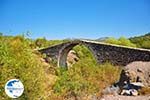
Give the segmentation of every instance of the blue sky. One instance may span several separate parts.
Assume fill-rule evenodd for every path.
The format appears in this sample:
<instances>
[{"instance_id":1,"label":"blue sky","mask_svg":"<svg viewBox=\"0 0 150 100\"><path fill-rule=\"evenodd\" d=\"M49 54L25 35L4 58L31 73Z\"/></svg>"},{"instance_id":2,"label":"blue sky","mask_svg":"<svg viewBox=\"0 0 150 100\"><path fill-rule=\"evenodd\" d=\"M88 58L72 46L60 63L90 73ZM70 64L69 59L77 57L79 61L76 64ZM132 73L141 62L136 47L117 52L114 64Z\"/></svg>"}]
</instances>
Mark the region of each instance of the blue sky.
<instances>
[{"instance_id":1,"label":"blue sky","mask_svg":"<svg viewBox=\"0 0 150 100\"><path fill-rule=\"evenodd\" d=\"M117 38L121 36L129 37L134 36L141 35L150 32L150 0L0 0L0 31L6 35L15 35L23 33L29 31L32 33L30 38L45 37L48 39L54 39L75 38L85 38L94 39L102 37L115 37Z\"/></svg>"}]
</instances>

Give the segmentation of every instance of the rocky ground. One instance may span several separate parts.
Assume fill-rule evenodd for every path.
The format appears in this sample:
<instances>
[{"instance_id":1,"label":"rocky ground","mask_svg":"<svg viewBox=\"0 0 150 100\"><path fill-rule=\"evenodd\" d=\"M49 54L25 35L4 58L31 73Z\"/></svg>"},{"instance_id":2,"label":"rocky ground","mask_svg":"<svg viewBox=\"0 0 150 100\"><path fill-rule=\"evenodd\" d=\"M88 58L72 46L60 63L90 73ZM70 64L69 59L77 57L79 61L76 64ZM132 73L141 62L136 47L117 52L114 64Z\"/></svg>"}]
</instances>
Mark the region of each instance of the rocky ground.
<instances>
[{"instance_id":1,"label":"rocky ground","mask_svg":"<svg viewBox=\"0 0 150 100\"><path fill-rule=\"evenodd\" d=\"M128 72L131 82L137 82L137 81L141 82L144 86L149 87L150 87L150 62L146 62L139 61L135 62L128 64L125 68L127 69L124 69Z\"/></svg>"},{"instance_id":2,"label":"rocky ground","mask_svg":"<svg viewBox=\"0 0 150 100\"><path fill-rule=\"evenodd\" d=\"M127 65L120 76L120 79L118 83L116 84L118 85L117 89L113 84L112 86L107 88L105 91L106 92L103 96L102 98L96 100L150 100L150 92L149 92L145 95L139 95L138 91L137 89L137 94L133 96L132 94L127 94L131 96L121 95L117 95L119 94L118 91L119 90L124 91L122 90L127 90L127 91L131 89L124 89L124 82L128 82L127 81L129 82L125 84L139 83L143 85L142 87L150 87L150 62L145 62L139 61L137 62L133 62ZM134 88L132 87L127 87L132 89ZM118 89L119 86L122 89ZM114 95L109 95L112 94Z\"/></svg>"}]
</instances>

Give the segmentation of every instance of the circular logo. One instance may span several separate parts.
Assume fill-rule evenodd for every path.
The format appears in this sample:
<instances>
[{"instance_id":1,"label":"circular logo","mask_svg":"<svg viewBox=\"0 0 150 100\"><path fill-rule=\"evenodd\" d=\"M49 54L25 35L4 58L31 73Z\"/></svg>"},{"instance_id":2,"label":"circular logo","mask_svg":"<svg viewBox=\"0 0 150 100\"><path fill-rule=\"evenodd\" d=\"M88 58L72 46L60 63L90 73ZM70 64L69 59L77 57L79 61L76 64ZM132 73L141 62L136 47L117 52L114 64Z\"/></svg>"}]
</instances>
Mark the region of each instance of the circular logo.
<instances>
[{"instance_id":1,"label":"circular logo","mask_svg":"<svg viewBox=\"0 0 150 100\"><path fill-rule=\"evenodd\" d=\"M12 79L8 81L5 85L5 92L9 97L13 98L17 98L21 96L24 90L24 87L22 83L19 79Z\"/></svg>"}]
</instances>

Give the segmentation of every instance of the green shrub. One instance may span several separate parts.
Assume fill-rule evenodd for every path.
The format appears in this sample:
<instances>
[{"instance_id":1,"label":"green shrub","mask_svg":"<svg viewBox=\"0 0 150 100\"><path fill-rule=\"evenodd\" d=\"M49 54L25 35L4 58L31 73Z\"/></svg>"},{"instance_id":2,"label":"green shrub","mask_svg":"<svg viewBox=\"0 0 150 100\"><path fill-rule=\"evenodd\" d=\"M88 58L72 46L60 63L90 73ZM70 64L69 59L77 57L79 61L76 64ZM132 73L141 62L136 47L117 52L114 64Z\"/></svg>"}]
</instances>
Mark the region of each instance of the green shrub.
<instances>
[{"instance_id":1,"label":"green shrub","mask_svg":"<svg viewBox=\"0 0 150 100\"><path fill-rule=\"evenodd\" d=\"M62 70L62 68L58 69L58 77L59 77L55 84L53 88L54 92L55 93L59 96L64 96L71 92L75 94L73 95L79 96L83 96L81 95L86 94L88 95L93 94L100 93L104 87L109 86L109 85L114 83L119 78L120 70L120 69L116 67L111 65L112 64L107 63L103 65L92 66L86 63L77 62L79 63L77 64L76 64L72 67L67 70Z\"/></svg>"},{"instance_id":2,"label":"green shrub","mask_svg":"<svg viewBox=\"0 0 150 100\"><path fill-rule=\"evenodd\" d=\"M67 70L64 68L58 68L57 71L58 79L56 82L56 83L53 88L55 94L59 97L65 98L67 96L75 96L73 97L79 96L81 97L85 95L85 94L87 95L99 93L101 92L103 88L115 82L119 77L119 76L121 69L108 63L102 64L97 64L95 59L89 50L84 46L77 46L73 49L76 51L77 51L78 55L80 58L80 60L75 64Z\"/></svg>"},{"instance_id":3,"label":"green shrub","mask_svg":"<svg viewBox=\"0 0 150 100\"><path fill-rule=\"evenodd\" d=\"M38 56L35 54L33 52L30 48L29 45L29 41L23 37L21 36L17 36L15 37L1 37L0 40L0 98L4 99L5 100L10 99L6 95L4 91L4 86L5 84L8 80L16 78L21 80L24 85L25 90L24 91L23 95L18 99L22 100L34 100L43 97L44 95L45 83L44 85L45 79L45 75L43 66L40 61Z\"/></svg>"}]
</instances>

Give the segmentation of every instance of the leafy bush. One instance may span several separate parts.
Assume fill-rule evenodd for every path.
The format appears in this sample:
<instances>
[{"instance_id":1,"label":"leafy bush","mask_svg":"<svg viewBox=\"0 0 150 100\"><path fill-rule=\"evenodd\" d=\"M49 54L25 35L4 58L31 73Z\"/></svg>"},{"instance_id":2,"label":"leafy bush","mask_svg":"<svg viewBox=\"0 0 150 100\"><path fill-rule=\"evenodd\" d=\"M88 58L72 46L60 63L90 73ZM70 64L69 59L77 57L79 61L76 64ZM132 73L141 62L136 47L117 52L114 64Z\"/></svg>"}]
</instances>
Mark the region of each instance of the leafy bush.
<instances>
[{"instance_id":1,"label":"leafy bush","mask_svg":"<svg viewBox=\"0 0 150 100\"><path fill-rule=\"evenodd\" d=\"M34 51L30 49L29 45L29 41L22 36L17 36L15 37L1 37L0 40L0 98L5 100L10 99L6 95L4 91L4 86L5 84L8 80L16 78L21 80L24 85L25 90L23 94L20 98L20 100L33 100L43 97L45 92L45 83L44 85L45 79L45 75L43 66L39 59L39 58L35 53L34 55Z\"/></svg>"}]
</instances>

